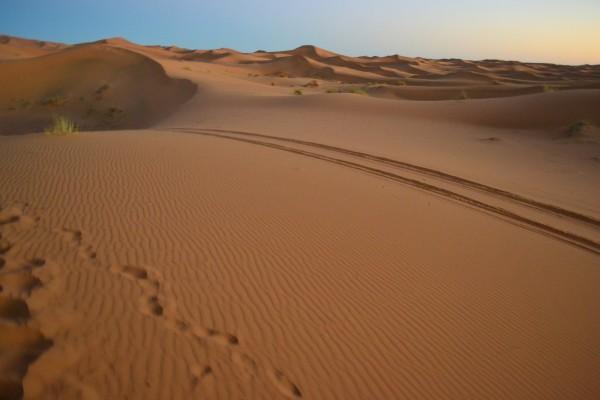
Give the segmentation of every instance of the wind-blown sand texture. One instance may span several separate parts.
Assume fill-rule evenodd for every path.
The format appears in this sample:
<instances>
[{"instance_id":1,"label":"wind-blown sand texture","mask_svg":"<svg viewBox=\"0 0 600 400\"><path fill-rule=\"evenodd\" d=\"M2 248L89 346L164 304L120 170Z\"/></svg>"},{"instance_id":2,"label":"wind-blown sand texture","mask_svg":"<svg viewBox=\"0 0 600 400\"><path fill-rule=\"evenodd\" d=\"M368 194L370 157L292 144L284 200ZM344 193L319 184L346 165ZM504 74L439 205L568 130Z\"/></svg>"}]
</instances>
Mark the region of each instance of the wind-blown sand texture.
<instances>
[{"instance_id":1,"label":"wind-blown sand texture","mask_svg":"<svg viewBox=\"0 0 600 400\"><path fill-rule=\"evenodd\" d=\"M0 64L0 81L12 82L11 93L0 100L45 98L59 91L68 100L48 110L38 103L26 109L0 110L0 228L0 398L53 399L597 399L600 394L600 193L599 92L596 66L569 67L519 63L428 60L398 57L350 58L309 46L286 52L242 54L229 49L202 51L135 45L120 38L95 43L54 48L44 54L27 53ZM65 114L93 130L121 128L62 137L20 133L40 131L52 113ZM117 102L132 120L92 119L87 126L77 98L101 108ZM443 100L450 81L493 99ZM471 73L485 67L507 92L501 95L466 80L478 80ZM16 63L35 77L28 85L6 76ZM39 44L10 37L11 55ZM436 101L397 99L396 91L436 97ZM401 75L407 86L395 86L386 80L406 63ZM561 81L561 90L541 90L540 86ZM99 81L109 86L94 100ZM525 72L544 77L534 85ZM362 88L368 95L349 93L351 87ZM538 88L517 97L523 87Z\"/></svg>"}]
</instances>

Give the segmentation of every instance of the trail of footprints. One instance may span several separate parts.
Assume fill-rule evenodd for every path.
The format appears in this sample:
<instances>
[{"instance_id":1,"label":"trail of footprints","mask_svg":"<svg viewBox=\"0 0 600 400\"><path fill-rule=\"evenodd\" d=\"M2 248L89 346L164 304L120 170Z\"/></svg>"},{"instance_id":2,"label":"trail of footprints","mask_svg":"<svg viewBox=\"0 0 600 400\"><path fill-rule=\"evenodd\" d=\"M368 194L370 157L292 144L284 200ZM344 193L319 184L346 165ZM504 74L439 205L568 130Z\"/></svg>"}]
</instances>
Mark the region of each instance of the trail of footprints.
<instances>
[{"instance_id":1,"label":"trail of footprints","mask_svg":"<svg viewBox=\"0 0 600 400\"><path fill-rule=\"evenodd\" d=\"M169 328L179 334L186 335L207 344L213 344L229 350L231 361L245 379L252 380L260 370L258 363L249 355L239 350L240 340L236 335L211 328L191 325L175 316L173 311L163 305L160 293L162 278L158 272L150 269L136 266L113 266L112 271L136 282L142 290L143 294L139 300L140 312L152 317L161 318ZM264 371L275 387L285 396L291 398L301 398L302 394L298 386L291 381L282 371L269 367ZM193 377L192 385L196 386L209 376L214 374L213 368L209 365L198 365L191 368L191 373Z\"/></svg>"},{"instance_id":2,"label":"trail of footprints","mask_svg":"<svg viewBox=\"0 0 600 400\"><path fill-rule=\"evenodd\" d=\"M52 345L52 341L44 336L36 327L27 301L33 291L43 287L43 282L35 276L34 271L46 265L46 260L42 258L34 258L26 261L18 260L9 253L15 244L9 241L5 236L5 229L11 225L18 229L28 229L38 221L23 214L22 209L18 207L12 207L7 209L0 209L0 398L9 400L21 399L23 395L23 379L30 364Z\"/></svg>"},{"instance_id":3,"label":"trail of footprints","mask_svg":"<svg viewBox=\"0 0 600 400\"><path fill-rule=\"evenodd\" d=\"M21 399L23 395L22 381L27 371L28 366L54 343L31 324L31 314L27 301L32 292L42 287L44 283L34 275L35 270L46 266L46 260L42 258L35 258L19 263L8 255L14 244L2 234L2 228L8 225L13 225L28 229L38 221L25 215L19 207L13 207L9 209L0 209L0 338L0 398L11 400ZM174 305L167 308L161 295L162 277L158 271L136 266L114 266L109 270L123 277L134 281L142 290L139 306L140 311L147 316L161 319L166 326L178 334L185 335L199 341L204 344L218 346L228 351L232 363L244 379L253 380L259 372L264 373L281 394L291 399L303 397L300 389L281 371L269 366L261 368L256 360L240 350L240 339L235 335L212 328L192 325L175 316ZM94 247L84 242L82 230L63 228L56 230L70 245L77 249L79 256L93 264L96 260L97 255ZM215 373L211 365L196 365L191 367L192 386L196 387Z\"/></svg>"}]
</instances>

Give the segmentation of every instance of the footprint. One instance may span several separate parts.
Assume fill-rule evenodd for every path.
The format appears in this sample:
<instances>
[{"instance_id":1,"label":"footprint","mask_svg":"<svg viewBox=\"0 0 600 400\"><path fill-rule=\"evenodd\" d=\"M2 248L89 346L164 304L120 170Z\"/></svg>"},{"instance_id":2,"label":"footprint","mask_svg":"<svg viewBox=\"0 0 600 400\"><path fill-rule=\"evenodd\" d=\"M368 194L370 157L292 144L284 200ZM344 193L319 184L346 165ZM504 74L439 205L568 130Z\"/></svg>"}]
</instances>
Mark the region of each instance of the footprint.
<instances>
[{"instance_id":1,"label":"footprint","mask_svg":"<svg viewBox=\"0 0 600 400\"><path fill-rule=\"evenodd\" d=\"M185 334L186 333L190 330L190 328L189 324L184 321L181 320L176 318L167 318L166 323L167 327L168 327L179 333Z\"/></svg>"},{"instance_id":2,"label":"footprint","mask_svg":"<svg viewBox=\"0 0 600 400\"><path fill-rule=\"evenodd\" d=\"M12 215L5 218L0 219L0 226L10 224L16 223L20 221L21 217L18 215Z\"/></svg>"},{"instance_id":3,"label":"footprint","mask_svg":"<svg viewBox=\"0 0 600 400\"><path fill-rule=\"evenodd\" d=\"M236 351L232 353L232 360L234 364L239 368L246 379L250 379L254 377L256 373L257 369L257 365L255 361L251 357L246 354L242 353Z\"/></svg>"},{"instance_id":4,"label":"footprint","mask_svg":"<svg viewBox=\"0 0 600 400\"><path fill-rule=\"evenodd\" d=\"M65 237L75 245L79 246L82 242L83 236L82 231L73 229L65 228L64 227L61 231Z\"/></svg>"},{"instance_id":5,"label":"footprint","mask_svg":"<svg viewBox=\"0 0 600 400\"><path fill-rule=\"evenodd\" d=\"M21 299L4 296L0 294L0 319L8 320L9 321L19 323L23 322L29 319L31 316L27 303Z\"/></svg>"},{"instance_id":6,"label":"footprint","mask_svg":"<svg viewBox=\"0 0 600 400\"><path fill-rule=\"evenodd\" d=\"M94 260L97 258L97 252L94 250L92 246L87 246L82 252L84 257L89 259Z\"/></svg>"},{"instance_id":7,"label":"footprint","mask_svg":"<svg viewBox=\"0 0 600 400\"><path fill-rule=\"evenodd\" d=\"M85 246L83 239L83 232L80 230L67 228L63 228L59 230L63 235L67 241L68 241L74 246L79 247L80 255L84 258L95 260L97 256L96 252L91 245Z\"/></svg>"},{"instance_id":8,"label":"footprint","mask_svg":"<svg viewBox=\"0 0 600 400\"><path fill-rule=\"evenodd\" d=\"M22 381L27 371L29 365L33 362L45 351L53 344L52 341L43 336L39 330L23 325L16 325L0 324L0 336L2 339L0 342L0 398L5 399L21 399L23 395Z\"/></svg>"},{"instance_id":9,"label":"footprint","mask_svg":"<svg viewBox=\"0 0 600 400\"><path fill-rule=\"evenodd\" d=\"M117 272L121 274L130 279L136 280L140 286L144 289L156 293L160 287L160 283L158 279L151 279L147 269L141 267L128 265L126 266L121 266L113 267L113 271Z\"/></svg>"},{"instance_id":10,"label":"footprint","mask_svg":"<svg viewBox=\"0 0 600 400\"><path fill-rule=\"evenodd\" d=\"M7 240L7 239L0 237L0 255L6 254L12 247L14 245Z\"/></svg>"},{"instance_id":11,"label":"footprint","mask_svg":"<svg viewBox=\"0 0 600 400\"><path fill-rule=\"evenodd\" d=\"M286 396L290 398L301 398L302 396L301 392L297 386L281 371L276 369L272 369L269 373L270 378L281 393Z\"/></svg>"},{"instance_id":12,"label":"footprint","mask_svg":"<svg viewBox=\"0 0 600 400\"><path fill-rule=\"evenodd\" d=\"M194 366L191 368L192 380L192 385L195 387L199 385L207 378L213 374L213 370L211 366L206 365L204 366Z\"/></svg>"},{"instance_id":13,"label":"footprint","mask_svg":"<svg viewBox=\"0 0 600 400\"><path fill-rule=\"evenodd\" d=\"M143 299L142 311L146 314L159 317L163 315L164 311L162 306L159 301L157 296L150 296L150 297Z\"/></svg>"},{"instance_id":14,"label":"footprint","mask_svg":"<svg viewBox=\"0 0 600 400\"><path fill-rule=\"evenodd\" d=\"M148 275L147 271L143 268L135 266L123 266L118 268L118 271L131 278L137 279L141 279L143 280L148 279Z\"/></svg>"},{"instance_id":15,"label":"footprint","mask_svg":"<svg viewBox=\"0 0 600 400\"><path fill-rule=\"evenodd\" d=\"M23 215L23 211L19 208L13 207L9 210L0 210L0 226L7 225L17 224L22 226L25 225L29 225L33 223L33 222L37 222L37 219L32 218L28 216Z\"/></svg>"},{"instance_id":16,"label":"footprint","mask_svg":"<svg viewBox=\"0 0 600 400\"><path fill-rule=\"evenodd\" d=\"M40 268L46 265L46 260L42 258L32 258L28 263L30 266L36 268Z\"/></svg>"},{"instance_id":17,"label":"footprint","mask_svg":"<svg viewBox=\"0 0 600 400\"><path fill-rule=\"evenodd\" d=\"M235 335L227 333L220 332L216 330L210 328L198 327L194 327L191 332L198 338L202 340L210 340L215 342L221 345L234 345L234 346L239 344L239 339Z\"/></svg>"},{"instance_id":18,"label":"footprint","mask_svg":"<svg viewBox=\"0 0 600 400\"><path fill-rule=\"evenodd\" d=\"M32 275L29 271L23 270L5 272L4 274L0 275L0 283L3 292L13 296L29 296L32 291L42 285L41 281L36 277Z\"/></svg>"}]
</instances>

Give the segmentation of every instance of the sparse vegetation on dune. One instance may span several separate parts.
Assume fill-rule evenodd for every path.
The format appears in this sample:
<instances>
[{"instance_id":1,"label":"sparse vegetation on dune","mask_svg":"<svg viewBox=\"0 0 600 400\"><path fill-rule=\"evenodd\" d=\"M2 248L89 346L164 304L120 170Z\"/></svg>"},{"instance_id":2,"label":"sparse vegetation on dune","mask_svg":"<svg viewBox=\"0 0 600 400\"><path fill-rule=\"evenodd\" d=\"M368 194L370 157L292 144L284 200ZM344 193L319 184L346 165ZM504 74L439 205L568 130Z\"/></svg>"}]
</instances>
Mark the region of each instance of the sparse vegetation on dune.
<instances>
[{"instance_id":1,"label":"sparse vegetation on dune","mask_svg":"<svg viewBox=\"0 0 600 400\"><path fill-rule=\"evenodd\" d=\"M52 125L45 129L45 134L53 136L66 136L74 134L80 131L78 127L74 122L63 116L54 116L53 119Z\"/></svg>"},{"instance_id":2,"label":"sparse vegetation on dune","mask_svg":"<svg viewBox=\"0 0 600 400\"><path fill-rule=\"evenodd\" d=\"M67 103L68 99L64 96L60 95L56 95L48 97L47 97L43 99L40 101L40 105L50 107L56 107L61 106Z\"/></svg>"},{"instance_id":3,"label":"sparse vegetation on dune","mask_svg":"<svg viewBox=\"0 0 600 400\"><path fill-rule=\"evenodd\" d=\"M588 121L580 120L573 123L567 128L566 133L568 137L577 137L583 134L591 125Z\"/></svg>"},{"instance_id":4,"label":"sparse vegetation on dune","mask_svg":"<svg viewBox=\"0 0 600 400\"><path fill-rule=\"evenodd\" d=\"M96 94L100 95L102 94L110 88L110 85L106 84L101 85L96 91Z\"/></svg>"},{"instance_id":5,"label":"sparse vegetation on dune","mask_svg":"<svg viewBox=\"0 0 600 400\"><path fill-rule=\"evenodd\" d=\"M108 116L112 118L123 115L125 111L117 107L109 107L106 113L107 115Z\"/></svg>"},{"instance_id":6,"label":"sparse vegetation on dune","mask_svg":"<svg viewBox=\"0 0 600 400\"><path fill-rule=\"evenodd\" d=\"M293 95L303 95L303 91L299 89L295 89L293 93L295 94Z\"/></svg>"},{"instance_id":7,"label":"sparse vegetation on dune","mask_svg":"<svg viewBox=\"0 0 600 400\"><path fill-rule=\"evenodd\" d=\"M338 88L328 88L325 93L347 93L354 94L367 95L368 93L364 88L356 87L349 87L345 88L342 87Z\"/></svg>"},{"instance_id":8,"label":"sparse vegetation on dune","mask_svg":"<svg viewBox=\"0 0 600 400\"><path fill-rule=\"evenodd\" d=\"M310 87L314 88L319 86L319 84L317 80L312 80L302 86L306 87Z\"/></svg>"}]
</instances>

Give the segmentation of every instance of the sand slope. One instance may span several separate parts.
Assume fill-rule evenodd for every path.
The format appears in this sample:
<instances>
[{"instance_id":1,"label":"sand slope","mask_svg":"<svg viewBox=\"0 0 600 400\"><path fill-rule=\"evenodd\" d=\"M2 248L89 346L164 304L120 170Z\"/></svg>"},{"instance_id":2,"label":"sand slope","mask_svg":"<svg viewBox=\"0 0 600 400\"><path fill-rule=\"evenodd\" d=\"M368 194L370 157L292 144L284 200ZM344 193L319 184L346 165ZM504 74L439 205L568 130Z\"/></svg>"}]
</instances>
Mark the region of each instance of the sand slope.
<instances>
[{"instance_id":1,"label":"sand slope","mask_svg":"<svg viewBox=\"0 0 600 400\"><path fill-rule=\"evenodd\" d=\"M136 53L106 45L81 45L62 50L45 56L20 60L0 62L0 85L3 89L0 95L0 133L7 134L41 131L50 124L53 115L62 115L74 120L83 129L113 129L117 127L146 127L172 112L177 106L190 98L196 87L188 81L170 79L158 63Z\"/></svg>"},{"instance_id":2,"label":"sand slope","mask_svg":"<svg viewBox=\"0 0 600 400\"><path fill-rule=\"evenodd\" d=\"M53 342L30 367L24 381L28 398L233 398L525 398L593 398L599 393L596 357L600 327L593 311L598 301L598 256L440 198L339 166L250 144L191 134L118 132L113 134L88 134L65 140L35 135L1 138L1 162L4 208L18 210L19 219L3 225L2 234L13 246L4 255L3 275L17 271L32 258L43 258L46 265L33 271L43 285L33 291L28 301L34 323ZM58 199L51 208L46 208L44 198ZM5 199L21 199L18 205Z\"/></svg>"}]
</instances>

